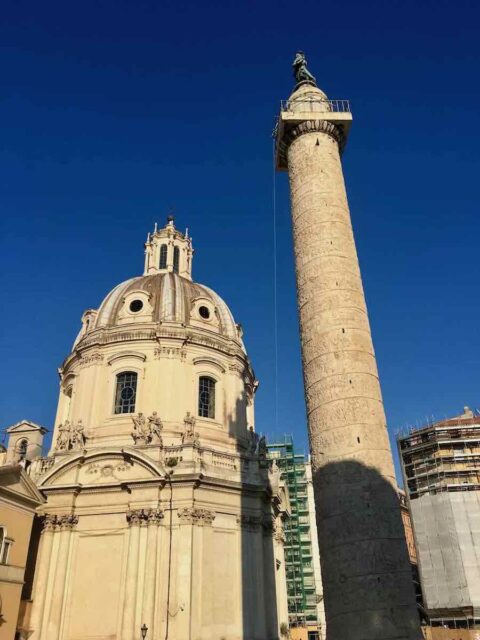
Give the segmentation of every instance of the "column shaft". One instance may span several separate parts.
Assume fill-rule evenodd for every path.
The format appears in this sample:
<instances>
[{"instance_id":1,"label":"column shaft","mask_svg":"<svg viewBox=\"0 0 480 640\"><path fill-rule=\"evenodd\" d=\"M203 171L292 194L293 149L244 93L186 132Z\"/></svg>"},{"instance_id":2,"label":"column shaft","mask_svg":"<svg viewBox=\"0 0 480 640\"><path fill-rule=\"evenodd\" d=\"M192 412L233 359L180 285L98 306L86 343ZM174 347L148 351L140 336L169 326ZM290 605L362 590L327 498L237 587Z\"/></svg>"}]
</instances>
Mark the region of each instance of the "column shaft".
<instances>
[{"instance_id":1,"label":"column shaft","mask_svg":"<svg viewBox=\"0 0 480 640\"><path fill-rule=\"evenodd\" d=\"M305 389L321 556L329 640L365 638L376 640L418 638L419 628L399 508L395 477L375 357L344 183L337 140L323 129L322 122L310 122L297 137L293 136L288 151L288 165L291 193L294 246Z\"/></svg>"},{"instance_id":2,"label":"column shaft","mask_svg":"<svg viewBox=\"0 0 480 640\"><path fill-rule=\"evenodd\" d=\"M136 603L137 583L139 548L139 542L140 526L139 522L132 522L130 526L129 535L129 542L125 590L124 611L123 615L122 634L121 636L122 640L131 640L134 636L134 630Z\"/></svg>"},{"instance_id":3,"label":"column shaft","mask_svg":"<svg viewBox=\"0 0 480 640\"><path fill-rule=\"evenodd\" d=\"M33 593L33 599L32 612L29 626L33 633L30 637L34 640L39 640L44 612L47 586L54 532L52 527L47 523L41 535Z\"/></svg>"}]
</instances>

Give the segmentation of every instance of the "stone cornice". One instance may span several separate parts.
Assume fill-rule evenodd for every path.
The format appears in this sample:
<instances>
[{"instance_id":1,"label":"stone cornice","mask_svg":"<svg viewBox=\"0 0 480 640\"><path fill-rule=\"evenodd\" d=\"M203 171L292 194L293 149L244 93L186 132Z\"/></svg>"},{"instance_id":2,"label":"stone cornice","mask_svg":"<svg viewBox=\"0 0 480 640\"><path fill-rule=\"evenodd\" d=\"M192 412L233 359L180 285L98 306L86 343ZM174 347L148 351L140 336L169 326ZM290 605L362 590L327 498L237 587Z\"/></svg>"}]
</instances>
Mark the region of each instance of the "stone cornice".
<instances>
[{"instance_id":1,"label":"stone cornice","mask_svg":"<svg viewBox=\"0 0 480 640\"><path fill-rule=\"evenodd\" d=\"M305 134L312 133L321 133L326 134L333 138L338 144L341 152L346 142L345 135L340 127L326 120L315 120L306 120L291 128L286 131L281 140L278 141L278 154L285 166L288 166L288 149L291 143L296 139Z\"/></svg>"}]
</instances>

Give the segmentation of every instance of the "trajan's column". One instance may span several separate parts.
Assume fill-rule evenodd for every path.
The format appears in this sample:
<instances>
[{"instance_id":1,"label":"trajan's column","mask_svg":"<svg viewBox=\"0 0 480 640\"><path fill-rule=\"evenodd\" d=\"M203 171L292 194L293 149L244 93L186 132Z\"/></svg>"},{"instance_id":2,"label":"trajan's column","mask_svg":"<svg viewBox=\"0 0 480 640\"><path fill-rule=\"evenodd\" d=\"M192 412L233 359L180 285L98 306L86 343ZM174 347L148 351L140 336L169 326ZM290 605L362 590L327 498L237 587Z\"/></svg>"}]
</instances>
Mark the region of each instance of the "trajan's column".
<instances>
[{"instance_id":1,"label":"trajan's column","mask_svg":"<svg viewBox=\"0 0 480 640\"><path fill-rule=\"evenodd\" d=\"M276 136L276 162L278 170L287 170L289 176L303 367L323 579L328 640L418 640L421 635L397 494L395 476L373 346L340 159L351 121L351 115L347 101L329 101L307 68L304 53L298 52L293 64L296 86L288 101L282 104Z\"/></svg>"}]
</instances>

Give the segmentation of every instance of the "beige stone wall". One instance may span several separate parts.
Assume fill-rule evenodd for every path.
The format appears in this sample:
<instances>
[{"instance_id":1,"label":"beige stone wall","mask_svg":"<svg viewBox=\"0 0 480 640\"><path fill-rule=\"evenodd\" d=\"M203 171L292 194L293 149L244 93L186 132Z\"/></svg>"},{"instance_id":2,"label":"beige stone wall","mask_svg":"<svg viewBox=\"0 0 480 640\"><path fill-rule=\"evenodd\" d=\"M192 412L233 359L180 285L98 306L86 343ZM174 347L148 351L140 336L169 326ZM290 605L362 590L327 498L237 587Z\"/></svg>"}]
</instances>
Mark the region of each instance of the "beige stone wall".
<instances>
[{"instance_id":1,"label":"beige stone wall","mask_svg":"<svg viewBox=\"0 0 480 640\"><path fill-rule=\"evenodd\" d=\"M325 600L327 634L328 640L342 640L346 638L393 639L418 639L420 631L397 496L393 464L370 330L338 148L343 139L339 127L329 121L329 115L321 112L324 93L308 87L309 101L318 93L318 114L314 114L316 102L309 102L310 114L303 114L305 89L290 97L294 123L281 113L279 148L286 149L291 196L294 245L304 378Z\"/></svg>"}]
</instances>

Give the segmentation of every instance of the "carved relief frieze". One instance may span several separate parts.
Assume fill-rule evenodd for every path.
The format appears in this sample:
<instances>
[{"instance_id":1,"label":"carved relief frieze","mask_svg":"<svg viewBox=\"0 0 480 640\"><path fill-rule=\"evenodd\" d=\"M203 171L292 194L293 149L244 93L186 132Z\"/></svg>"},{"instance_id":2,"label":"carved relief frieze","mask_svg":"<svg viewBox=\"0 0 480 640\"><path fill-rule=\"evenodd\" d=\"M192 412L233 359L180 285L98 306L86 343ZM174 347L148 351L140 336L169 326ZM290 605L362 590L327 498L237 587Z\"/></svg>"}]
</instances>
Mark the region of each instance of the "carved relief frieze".
<instances>
[{"instance_id":1,"label":"carved relief frieze","mask_svg":"<svg viewBox=\"0 0 480 640\"><path fill-rule=\"evenodd\" d=\"M164 517L164 511L158 508L149 508L145 509L129 510L125 516L130 527L134 525L140 526L151 525L160 525Z\"/></svg>"},{"instance_id":2,"label":"carved relief frieze","mask_svg":"<svg viewBox=\"0 0 480 640\"><path fill-rule=\"evenodd\" d=\"M206 525L211 526L215 517L215 513L209 510L200 508L190 507L192 508L187 508L179 509L177 512L178 517L183 524Z\"/></svg>"},{"instance_id":3,"label":"carved relief frieze","mask_svg":"<svg viewBox=\"0 0 480 640\"><path fill-rule=\"evenodd\" d=\"M97 352L94 353L82 355L78 362L78 368L82 368L103 362L104 356Z\"/></svg>"},{"instance_id":4,"label":"carved relief frieze","mask_svg":"<svg viewBox=\"0 0 480 640\"><path fill-rule=\"evenodd\" d=\"M112 478L116 480L121 480L117 476L117 472L123 472L128 471L129 465L124 462L120 462L116 464L109 463L105 464L95 463L88 464L86 472L88 474L93 474L99 476L103 478Z\"/></svg>"},{"instance_id":5,"label":"carved relief frieze","mask_svg":"<svg viewBox=\"0 0 480 640\"><path fill-rule=\"evenodd\" d=\"M186 359L186 352L183 348L179 347L163 346L158 346L154 351L154 355L155 359L167 358L170 359L179 358L183 363Z\"/></svg>"}]
</instances>

